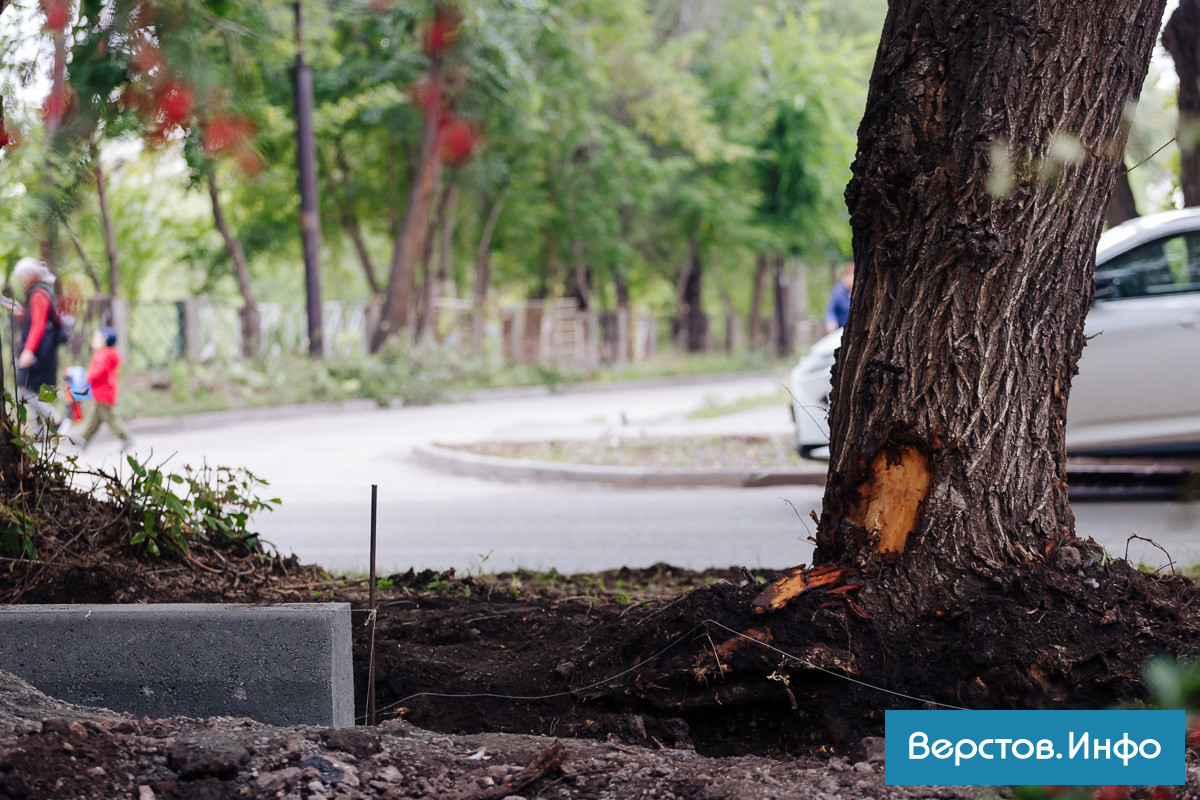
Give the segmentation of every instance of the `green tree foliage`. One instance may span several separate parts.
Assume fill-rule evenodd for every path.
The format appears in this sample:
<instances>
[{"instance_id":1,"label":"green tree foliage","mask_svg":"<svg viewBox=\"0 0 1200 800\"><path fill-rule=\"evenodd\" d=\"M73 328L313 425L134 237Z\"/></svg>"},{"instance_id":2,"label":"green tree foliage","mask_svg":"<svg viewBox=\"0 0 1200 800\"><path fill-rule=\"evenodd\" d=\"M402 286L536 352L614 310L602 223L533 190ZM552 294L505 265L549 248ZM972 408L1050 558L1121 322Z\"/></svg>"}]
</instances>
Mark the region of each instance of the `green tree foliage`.
<instances>
[{"instance_id":1,"label":"green tree foliage","mask_svg":"<svg viewBox=\"0 0 1200 800\"><path fill-rule=\"evenodd\" d=\"M844 254L849 239L841 196L884 0L839 5L823 0L704 0L465 0L455 5L454 47L445 50L445 92L451 99L463 157L447 158L428 223L432 237L417 266L419 287L433 278L443 240L449 244L446 292L470 297L476 270L487 267L490 285L507 297L583 296L599 309L629 302L663 311L674 309L683 273L697 267L728 298L747 301L756 254L789 251L816 262ZM118 236L128 277L130 295L155 296L171 285L228 293L228 264L218 240L197 226L196 206L179 188L206 174L219 176L230 227L237 232L262 297L292 303L301 297L291 75L297 45L290 8L255 0L166 0L149 19L142 3L85 1L66 28L70 53L64 122L58 212L98 262L103 249L90 166L99 151L114 168L112 204L121 211ZM305 0L304 51L314 69L325 280L331 298L352 300L383 292L417 169L426 116L421 104L434 2ZM19 118L26 142L0 159L6 178L36 187L39 141L37 112L9 106L6 119ZM142 156L111 144L133 137L168 160L183 152L186 165L156 185L139 179ZM37 215L41 201L31 191L2 213L10 217ZM161 216L164 208L185 212L168 224L138 225L138 215ZM0 236L0 259L28 245ZM16 43L9 41L5 61L15 67ZM168 272L192 270L171 282Z\"/></svg>"}]
</instances>

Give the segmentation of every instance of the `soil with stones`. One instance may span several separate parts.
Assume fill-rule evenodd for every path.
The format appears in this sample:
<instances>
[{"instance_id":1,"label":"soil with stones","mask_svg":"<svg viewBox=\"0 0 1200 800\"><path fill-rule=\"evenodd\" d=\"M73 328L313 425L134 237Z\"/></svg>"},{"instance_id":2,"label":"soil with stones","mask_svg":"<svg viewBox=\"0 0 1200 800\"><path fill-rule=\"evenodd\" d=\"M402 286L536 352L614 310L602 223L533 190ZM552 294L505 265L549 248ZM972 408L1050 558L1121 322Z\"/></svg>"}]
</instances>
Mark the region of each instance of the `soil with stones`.
<instances>
[{"instance_id":1,"label":"soil with stones","mask_svg":"<svg viewBox=\"0 0 1200 800\"><path fill-rule=\"evenodd\" d=\"M947 599L945 607L902 628L865 614L846 583L812 589L778 612L754 613L752 603L773 576L738 569L695 573L664 566L583 576L517 574L460 576L427 572L388 576L380 582L373 632L365 582L338 579L290 559L253 553L241 545L206 543L155 559L128 544L128 513L64 489L44 494L37 562L9 560L0 575L0 602L255 602L345 600L354 604L357 707L364 716L372 684L377 724L354 729L274 728L245 720L148 720L58 705L7 677L0 678L0 798L219 797L582 797L969 797L973 789L885 787L879 738L885 709L945 705L970 708L1101 708L1145 700L1141 668L1153 653L1192 656L1200 643L1200 591L1183 577L1155 577L1110 560L1087 542L1061 548L1051 562L1001 575L977 597ZM1174 796L1200 798L1200 771L1188 770L1189 785Z\"/></svg>"}]
</instances>

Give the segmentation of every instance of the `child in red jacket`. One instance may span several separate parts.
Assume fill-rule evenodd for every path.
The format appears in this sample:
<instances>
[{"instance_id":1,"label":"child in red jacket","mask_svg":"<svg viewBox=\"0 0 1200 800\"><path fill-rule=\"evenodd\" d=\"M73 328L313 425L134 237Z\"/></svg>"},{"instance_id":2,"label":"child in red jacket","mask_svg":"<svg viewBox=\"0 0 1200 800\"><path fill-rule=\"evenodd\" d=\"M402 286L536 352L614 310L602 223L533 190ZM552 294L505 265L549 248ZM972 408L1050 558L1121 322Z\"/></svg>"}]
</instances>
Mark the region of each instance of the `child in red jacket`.
<instances>
[{"instance_id":1,"label":"child in red jacket","mask_svg":"<svg viewBox=\"0 0 1200 800\"><path fill-rule=\"evenodd\" d=\"M119 388L120 353L115 348L117 337L115 329L103 325L93 334L92 345L94 353L87 371L87 378L91 386L95 407L93 415L83 434L82 447L86 448L103 422L122 439L122 452L131 446L132 438L115 411Z\"/></svg>"}]
</instances>

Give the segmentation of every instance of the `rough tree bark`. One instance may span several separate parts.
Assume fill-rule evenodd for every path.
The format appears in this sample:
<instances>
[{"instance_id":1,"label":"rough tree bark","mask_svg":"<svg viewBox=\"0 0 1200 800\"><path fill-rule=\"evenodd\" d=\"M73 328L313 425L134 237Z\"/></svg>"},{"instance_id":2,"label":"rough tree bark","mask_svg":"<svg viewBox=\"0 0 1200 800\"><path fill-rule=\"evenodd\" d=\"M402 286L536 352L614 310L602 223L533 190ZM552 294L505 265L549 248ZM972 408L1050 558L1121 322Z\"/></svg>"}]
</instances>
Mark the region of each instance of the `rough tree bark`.
<instances>
[{"instance_id":1,"label":"rough tree bark","mask_svg":"<svg viewBox=\"0 0 1200 800\"><path fill-rule=\"evenodd\" d=\"M1180 181L1186 207L1200 206L1200 0L1181 0L1163 30L1162 38L1163 46L1173 59L1178 78L1178 142L1181 158L1181 170Z\"/></svg>"},{"instance_id":2,"label":"rough tree bark","mask_svg":"<svg viewBox=\"0 0 1200 800\"><path fill-rule=\"evenodd\" d=\"M891 0L875 65L847 196L857 275L849 319L833 373L830 470L817 537L817 562L862 566L890 563L867 585L895 614L915 613L1000 568L1041 559L1075 528L1067 497L1063 430L1071 380L1084 344L1083 325L1093 290L1094 255L1102 216L1124 148L1123 111L1139 94L1166 0ZM1075 163L1055 164L1052 155L1076 140L1082 155ZM999 181L1011 164L1012 181Z\"/></svg>"},{"instance_id":3,"label":"rough tree bark","mask_svg":"<svg viewBox=\"0 0 1200 800\"><path fill-rule=\"evenodd\" d=\"M253 357L258 353L261 335L260 317L256 297L250 277L248 262L240 242L229 226L223 211L215 175L210 171L207 176L207 182L215 224L224 241L227 253L233 263L236 281L243 298L243 307L240 312L242 332L242 350L245 357Z\"/></svg>"}]
</instances>

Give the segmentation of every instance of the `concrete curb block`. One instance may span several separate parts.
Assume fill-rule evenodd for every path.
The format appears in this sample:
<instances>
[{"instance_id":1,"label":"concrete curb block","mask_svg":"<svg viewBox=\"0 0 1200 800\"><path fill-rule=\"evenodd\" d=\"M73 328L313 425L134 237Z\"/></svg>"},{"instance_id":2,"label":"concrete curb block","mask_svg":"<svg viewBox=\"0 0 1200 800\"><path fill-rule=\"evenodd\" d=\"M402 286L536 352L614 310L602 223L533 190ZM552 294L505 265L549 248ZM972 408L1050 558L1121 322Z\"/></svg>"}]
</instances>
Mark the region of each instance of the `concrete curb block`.
<instances>
[{"instance_id":1,"label":"concrete curb block","mask_svg":"<svg viewBox=\"0 0 1200 800\"><path fill-rule=\"evenodd\" d=\"M700 487L739 487L743 488L788 485L825 485L826 475L825 469L730 470L724 469L652 469L603 465L587 465L505 458L480 455L432 444L413 447L412 458L418 463L454 474L497 480L585 483L622 487L673 488Z\"/></svg>"},{"instance_id":2,"label":"concrete curb block","mask_svg":"<svg viewBox=\"0 0 1200 800\"><path fill-rule=\"evenodd\" d=\"M414 446L412 453L413 461L452 474L495 480L586 483L617 487L680 488L703 486L749 488L791 485L824 486L828 472L823 467L787 468L760 471L715 469L663 469L563 463L480 455L434 444ZM1074 488L1101 491L1122 487L1175 491L1198 474L1185 466L1165 465L1072 463L1068 460L1067 471Z\"/></svg>"},{"instance_id":3,"label":"concrete curb block","mask_svg":"<svg viewBox=\"0 0 1200 800\"><path fill-rule=\"evenodd\" d=\"M349 603L292 603L257 606L208 604L0 606L0 668L13 673L46 694L73 703L158 718L179 715L193 717L221 716L250 717L274 725L354 726L351 616Z\"/></svg>"}]
</instances>

